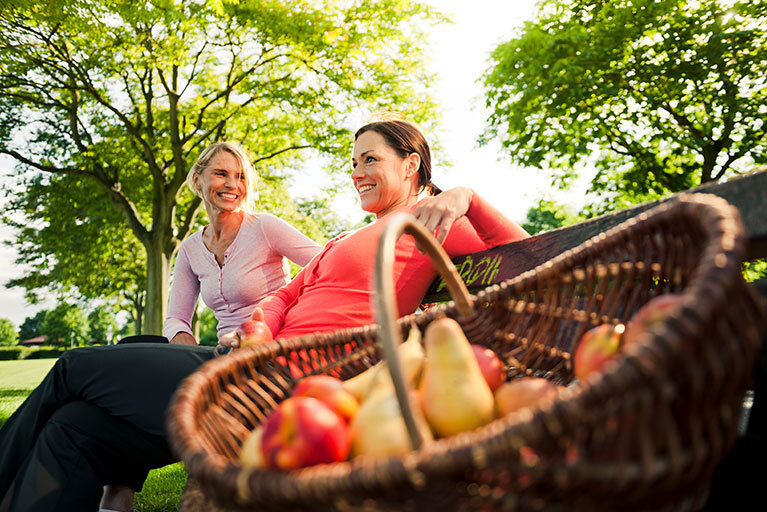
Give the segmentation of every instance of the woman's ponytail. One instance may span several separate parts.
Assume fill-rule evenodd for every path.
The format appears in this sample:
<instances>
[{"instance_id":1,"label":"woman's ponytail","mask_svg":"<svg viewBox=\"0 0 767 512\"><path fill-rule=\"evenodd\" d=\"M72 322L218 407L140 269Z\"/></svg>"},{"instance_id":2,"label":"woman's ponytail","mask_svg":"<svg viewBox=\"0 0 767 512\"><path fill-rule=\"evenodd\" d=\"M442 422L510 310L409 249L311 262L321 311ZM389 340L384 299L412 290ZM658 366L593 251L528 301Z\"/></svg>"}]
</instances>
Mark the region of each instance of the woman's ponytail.
<instances>
[{"instance_id":1,"label":"woman's ponytail","mask_svg":"<svg viewBox=\"0 0 767 512\"><path fill-rule=\"evenodd\" d=\"M437 187L434 183L430 181L425 187L429 196L435 196L441 193L443 191L438 187Z\"/></svg>"}]
</instances>

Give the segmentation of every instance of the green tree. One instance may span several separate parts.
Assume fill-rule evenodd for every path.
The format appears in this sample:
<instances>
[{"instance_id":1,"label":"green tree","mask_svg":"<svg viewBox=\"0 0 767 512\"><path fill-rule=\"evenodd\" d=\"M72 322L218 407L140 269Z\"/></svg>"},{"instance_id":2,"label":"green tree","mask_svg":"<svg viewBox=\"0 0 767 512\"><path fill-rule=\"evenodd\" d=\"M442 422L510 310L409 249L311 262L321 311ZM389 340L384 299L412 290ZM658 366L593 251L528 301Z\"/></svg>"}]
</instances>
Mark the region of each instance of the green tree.
<instances>
[{"instance_id":1,"label":"green tree","mask_svg":"<svg viewBox=\"0 0 767 512\"><path fill-rule=\"evenodd\" d=\"M521 225L528 233L532 235L570 225L580 222L584 218L573 212L566 206L552 200L540 199L536 206L530 208L526 215L526 221Z\"/></svg>"},{"instance_id":2,"label":"green tree","mask_svg":"<svg viewBox=\"0 0 767 512\"><path fill-rule=\"evenodd\" d=\"M15 228L17 235L14 244L19 255L16 262L29 269L19 278L9 281L7 285L25 287L27 300L33 303L39 301L38 291L74 299L101 299L129 312L140 330L145 298L146 252L128 227L123 216L109 205L109 201L92 181L79 176L67 175L56 177L38 174L29 180L23 193L12 195L5 210L5 223Z\"/></svg>"},{"instance_id":3,"label":"green tree","mask_svg":"<svg viewBox=\"0 0 767 512\"><path fill-rule=\"evenodd\" d=\"M198 319L199 331L199 343L202 345L208 345L215 346L218 341L218 336L216 327L218 323L212 310L204 306L200 311Z\"/></svg>"},{"instance_id":4,"label":"green tree","mask_svg":"<svg viewBox=\"0 0 767 512\"><path fill-rule=\"evenodd\" d=\"M318 225L325 239L330 239L344 232L358 228L373 221L375 216L369 214L359 223L352 223L344 219L336 212L331 207L329 198L323 197L315 197L298 201L297 210L303 215L314 220Z\"/></svg>"},{"instance_id":5,"label":"green tree","mask_svg":"<svg viewBox=\"0 0 767 512\"><path fill-rule=\"evenodd\" d=\"M84 345L88 340L88 321L86 313L78 306L61 303L53 309L48 311L42 324L41 329L42 334L47 336L47 343L72 347Z\"/></svg>"},{"instance_id":6,"label":"green tree","mask_svg":"<svg viewBox=\"0 0 767 512\"><path fill-rule=\"evenodd\" d=\"M15 345L18 341L18 334L14 325L10 320L4 318L0 318L0 345Z\"/></svg>"},{"instance_id":7,"label":"green tree","mask_svg":"<svg viewBox=\"0 0 767 512\"><path fill-rule=\"evenodd\" d=\"M19 328L18 336L21 341L36 337L42 334L41 327L47 312L46 310L41 310L32 317L28 317L24 320Z\"/></svg>"},{"instance_id":8,"label":"green tree","mask_svg":"<svg viewBox=\"0 0 767 512\"><path fill-rule=\"evenodd\" d=\"M112 338L117 334L117 324L113 314L109 307L105 306L99 306L90 312L88 315L89 338L91 342L101 344L108 344L112 342Z\"/></svg>"},{"instance_id":9,"label":"green tree","mask_svg":"<svg viewBox=\"0 0 767 512\"><path fill-rule=\"evenodd\" d=\"M560 184L566 183L587 162L598 169L591 189L608 193L606 207L620 207L719 179L767 159L767 86L767 2L744 0L618 0L611 2L591 0L542 0L534 20L526 23L514 38L498 46L492 53L493 66L484 77L487 104L492 113L481 143L497 137L515 163L549 169Z\"/></svg>"},{"instance_id":10,"label":"green tree","mask_svg":"<svg viewBox=\"0 0 767 512\"><path fill-rule=\"evenodd\" d=\"M368 0L356 2L293 0L201 0L184 2L115 0L67 0L45 4L18 0L0 10L0 90L0 152L14 157L29 176L42 171L52 183L69 176L92 181L106 206L122 215L126 226L146 252L144 332L159 333L164 316L170 264L177 247L195 225L201 202L182 188L189 167L206 144L219 139L239 140L252 150L262 175L284 176L284 168L297 162L308 148L347 160L350 142L347 120L351 109L395 107L421 123L433 116L433 104L427 97L429 76L418 67L423 54L423 28L441 18L421 4L399 0Z\"/></svg>"}]
</instances>

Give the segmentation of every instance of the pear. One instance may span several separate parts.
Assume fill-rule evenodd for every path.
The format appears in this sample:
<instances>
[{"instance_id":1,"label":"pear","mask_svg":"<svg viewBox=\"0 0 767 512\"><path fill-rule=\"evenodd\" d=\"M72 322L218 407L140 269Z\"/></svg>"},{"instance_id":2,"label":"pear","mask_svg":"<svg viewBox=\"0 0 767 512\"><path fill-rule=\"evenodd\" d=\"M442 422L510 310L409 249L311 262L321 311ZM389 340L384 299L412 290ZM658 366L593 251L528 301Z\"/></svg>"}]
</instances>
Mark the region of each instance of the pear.
<instances>
[{"instance_id":1,"label":"pear","mask_svg":"<svg viewBox=\"0 0 767 512\"><path fill-rule=\"evenodd\" d=\"M365 455L375 455L379 456L401 454L411 451L412 447L405 423L403 419L393 384L389 378L387 386L384 379L363 401L357 413L350 423L350 429L352 441L351 452L352 456ZM427 443L433 440L433 435L423 415L417 390L411 390L409 394L415 422L424 442Z\"/></svg>"},{"instance_id":2,"label":"pear","mask_svg":"<svg viewBox=\"0 0 767 512\"><path fill-rule=\"evenodd\" d=\"M435 434L445 437L476 428L488 423L494 419L494 396L483 375L470 344L458 323L451 318L441 318L432 322L427 328L424 335L426 357L420 387L425 417Z\"/></svg>"},{"instance_id":3,"label":"pear","mask_svg":"<svg viewBox=\"0 0 767 512\"><path fill-rule=\"evenodd\" d=\"M421 342L421 333L417 327L412 327L409 332L407 340L398 347L397 351L405 380L410 388L416 388L420 377L424 358L424 351ZM389 373L385 361L380 361L379 363L350 379L343 382L344 388L357 398L360 403L370 391L378 386L381 379L390 381Z\"/></svg>"},{"instance_id":4,"label":"pear","mask_svg":"<svg viewBox=\"0 0 767 512\"><path fill-rule=\"evenodd\" d=\"M240 450L240 462L243 467L248 468L261 468L265 467L264 459L261 445L262 441L263 429L261 425L252 430L245 439Z\"/></svg>"}]
</instances>

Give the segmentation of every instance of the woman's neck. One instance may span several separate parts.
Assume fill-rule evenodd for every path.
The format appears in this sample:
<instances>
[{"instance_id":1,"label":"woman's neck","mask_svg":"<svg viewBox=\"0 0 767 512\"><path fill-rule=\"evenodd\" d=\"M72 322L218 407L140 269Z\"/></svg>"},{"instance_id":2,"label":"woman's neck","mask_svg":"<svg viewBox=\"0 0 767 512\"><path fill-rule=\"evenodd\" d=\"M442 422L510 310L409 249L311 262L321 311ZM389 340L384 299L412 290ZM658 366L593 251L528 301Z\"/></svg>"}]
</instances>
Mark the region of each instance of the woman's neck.
<instances>
[{"instance_id":1,"label":"woman's neck","mask_svg":"<svg viewBox=\"0 0 767 512\"><path fill-rule=\"evenodd\" d=\"M375 214L376 216L376 220L380 220L382 218L391 214L402 210L410 207L418 203L419 199L417 193L415 193L410 195L401 202L395 203L391 205L384 210Z\"/></svg>"},{"instance_id":2,"label":"woman's neck","mask_svg":"<svg viewBox=\"0 0 767 512\"><path fill-rule=\"evenodd\" d=\"M219 239L230 237L232 233L236 233L239 229L245 214L242 210L231 212L213 210L215 211L207 210L210 223L206 231L211 240L221 240Z\"/></svg>"}]
</instances>

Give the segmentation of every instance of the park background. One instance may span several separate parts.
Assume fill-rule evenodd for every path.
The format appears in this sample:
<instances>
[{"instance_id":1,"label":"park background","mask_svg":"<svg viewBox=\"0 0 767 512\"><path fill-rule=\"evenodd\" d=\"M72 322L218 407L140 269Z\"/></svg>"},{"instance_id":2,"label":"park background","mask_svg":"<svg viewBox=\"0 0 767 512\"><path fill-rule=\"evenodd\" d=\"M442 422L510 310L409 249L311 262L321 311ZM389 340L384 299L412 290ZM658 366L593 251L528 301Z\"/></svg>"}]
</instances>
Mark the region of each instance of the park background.
<instances>
[{"instance_id":1,"label":"park background","mask_svg":"<svg viewBox=\"0 0 767 512\"><path fill-rule=\"evenodd\" d=\"M292 72L293 87L316 96L288 98L286 91L272 91L271 102L295 103L292 114L281 117L268 107L247 110L249 88L232 90L231 121L216 134L177 145L189 166L202 146L221 135L240 140L258 156L275 150L260 166L266 186L261 208L285 217L320 242L367 221L347 181L350 133L380 107L393 108L422 124L434 146L435 180L442 188L470 185L509 217L536 233L712 181L724 180L765 162L765 153L764 2L699 1L540 2L430 0L422 4L393 0L348 2L204 0L190 3L181 19L155 23L157 47L148 51L166 88L162 66L181 61L181 82L194 69L195 25L235 19L248 38L252 32L295 53L306 52ZM83 22L82 53L77 55L78 35L63 46L76 57L64 65L76 71L92 65L94 47L96 79L82 78L71 104L79 108L80 136L91 130L104 140L77 145L64 125L70 76L54 66L56 42L43 52L25 50L27 41L48 44L35 25L62 23L55 10L45 16L33 2L11 2L5 8L3 30L9 31L1 83L7 92L0 107L0 178L3 191L0 233L0 345L43 334L65 346L112 341L128 334L157 332L163 319L172 262L179 242L206 221L186 191L175 192L176 218L166 225L151 228L149 192L124 193L143 172L117 182L111 200L89 180L103 164L93 153L118 153L132 145L163 142L122 134L119 118L129 97L118 74L151 68L131 67L92 43L100 36L88 17L105 17L104 29L119 34L120 17L130 19L128 2L109 2L72 1L61 4L82 16L68 30ZM179 114L195 115L195 103L216 97L216 80L227 63L212 59L210 81L199 80L179 93ZM201 304L198 324L205 342L213 342L213 315ZM168 96L158 85L152 105L159 123L166 122ZM271 128L242 120L261 113L283 125L277 136L264 135ZM121 216L114 197L119 195L139 212L133 224ZM137 232L163 230L173 239L163 247ZM240 45L242 68L261 42ZM126 34L116 36L128 48L114 54L129 59L134 48ZM323 82L338 94L318 108ZM96 222L113 230L108 236L81 227ZM77 166L86 169L82 183L64 176ZM104 88L99 99L86 104L93 85ZM117 166L143 165L137 152ZM297 149L282 153L295 129ZM161 172L182 175L176 162ZM194 41L173 40L173 29ZM53 83L53 95L34 81ZM199 16L200 20L186 26L183 16ZM289 32L287 45L272 32ZM102 158L107 167L118 160L111 154ZM145 13L169 7L159 2ZM183 218L178 212L186 208L193 214Z\"/></svg>"},{"instance_id":2,"label":"park background","mask_svg":"<svg viewBox=\"0 0 767 512\"><path fill-rule=\"evenodd\" d=\"M765 161L765 64L763 55L765 2L629 0L609 3L560 1L481 1L432 0L422 3L388 0L349 2L204 0L190 3L184 15L217 20L239 19L245 34L257 33L274 43L274 30L288 32L288 50L314 58L292 86L311 95L287 99L295 111L282 117L267 106L249 110L234 106L229 124L216 135L239 139L257 156L287 145L294 129L298 150L277 150L259 166L266 186L261 208L285 217L319 241L367 221L348 182L350 133L380 107L397 109L423 126L434 148L435 182L443 188L467 184L531 232L540 232L749 170ZM95 70L113 78L83 82L77 99L82 133L91 129L105 140L76 148L70 133L56 126L64 124L41 86L29 85L41 77L56 88L58 71L37 54L19 49L40 35L33 30L14 28L14 15L25 12L21 26L59 23L55 12L46 18L32 2L8 3L3 28L10 34L2 80L7 94L0 105L0 182L2 186L0 234L0 332L0 343L11 344L49 330L62 346L111 341L136 332L157 332L164 316L170 270L178 243L206 221L184 190L175 194L176 220L162 227L174 240L160 250L135 233L150 229L148 191L126 195L144 225L130 227L103 189L63 177L67 169L102 165L90 152L106 152L104 162L117 161L112 153L146 141L112 131L128 97L119 83L119 73L107 68L137 70L98 49L89 15L118 24L129 3L73 1L61 4L81 13L83 28L83 45L98 55ZM175 58L181 62L181 81L193 66L194 42L176 41L162 30L178 30L193 40L204 38L181 18L152 36L167 46L149 56L160 59L156 75ZM226 64L213 59L211 83L199 81L179 95L180 114L194 115L194 103L216 97L215 76ZM214 342L213 315L201 304L198 325L205 342ZM156 83L155 117L164 124L168 97ZM262 114L282 124L277 135L266 134L268 124L245 120ZM85 104L92 84L103 87L107 102ZM320 82L337 94L317 108ZM99 222L113 231L103 237L80 226ZM191 165L200 147L183 147L185 165ZM67 65L88 67L92 56L81 55ZM232 94L235 104L255 88L251 85ZM269 91L275 104L286 101L286 91ZM113 215L92 213L100 200ZM140 155L135 151L122 165L132 167ZM149 175L146 169L118 186ZM129 40L118 55L131 56ZM195 214L185 220L178 212L186 208ZM240 45L244 55L259 46ZM162 172L178 173L178 163ZM157 136L148 143L164 144ZM54 172L39 172L47 164Z\"/></svg>"},{"instance_id":3,"label":"park background","mask_svg":"<svg viewBox=\"0 0 767 512\"><path fill-rule=\"evenodd\" d=\"M573 190L550 190L547 175L512 164L495 141L481 148L476 140L482 130L489 112L483 105L481 76L487 70L491 50L508 38L518 26L533 16L534 0L480 0L477 4L455 0L432 0L427 2L451 17L451 22L438 24L429 31L429 61L424 63L437 77L431 88L443 117L439 131L441 147L433 156L435 163L435 180L444 188L461 185L471 186L510 218L522 223L528 210L541 197L556 198L578 210L584 203L585 179ZM17 329L25 319L56 305L56 297L48 293L41 293L39 302L28 303L23 287L0 286L0 318L9 319ZM303 163L292 176L290 192L295 197L312 197L323 193L323 182L327 180L320 157ZM0 284L5 285L9 280L22 277L25 266L17 263L18 253L13 244L17 233L7 225L0 223ZM364 216L349 186L333 197L333 209L352 224L360 222ZM9 176L16 175L16 162L6 155L0 155L0 184L10 186ZM121 325L129 319L124 312L116 315ZM0 198L0 206L7 199Z\"/></svg>"}]
</instances>

